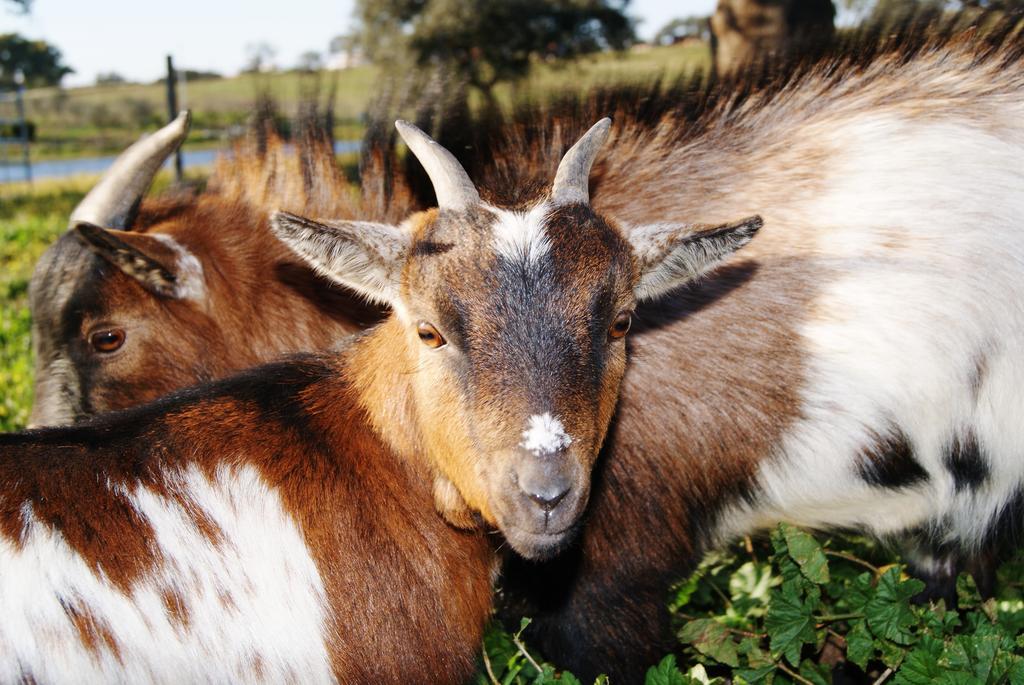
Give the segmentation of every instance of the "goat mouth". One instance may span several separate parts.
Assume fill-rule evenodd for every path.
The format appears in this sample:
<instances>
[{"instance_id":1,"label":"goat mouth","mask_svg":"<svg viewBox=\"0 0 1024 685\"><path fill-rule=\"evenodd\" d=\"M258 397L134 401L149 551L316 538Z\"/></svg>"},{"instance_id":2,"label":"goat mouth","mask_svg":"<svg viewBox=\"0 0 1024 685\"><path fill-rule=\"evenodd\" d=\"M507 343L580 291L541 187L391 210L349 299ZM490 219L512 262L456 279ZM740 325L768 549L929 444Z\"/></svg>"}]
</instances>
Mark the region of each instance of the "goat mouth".
<instances>
[{"instance_id":1,"label":"goat mouth","mask_svg":"<svg viewBox=\"0 0 1024 685\"><path fill-rule=\"evenodd\" d=\"M570 544L575 538L581 526L580 522L578 521L559 531L534 532L510 527L505 530L505 537L512 549L525 558L540 561L554 557Z\"/></svg>"}]
</instances>

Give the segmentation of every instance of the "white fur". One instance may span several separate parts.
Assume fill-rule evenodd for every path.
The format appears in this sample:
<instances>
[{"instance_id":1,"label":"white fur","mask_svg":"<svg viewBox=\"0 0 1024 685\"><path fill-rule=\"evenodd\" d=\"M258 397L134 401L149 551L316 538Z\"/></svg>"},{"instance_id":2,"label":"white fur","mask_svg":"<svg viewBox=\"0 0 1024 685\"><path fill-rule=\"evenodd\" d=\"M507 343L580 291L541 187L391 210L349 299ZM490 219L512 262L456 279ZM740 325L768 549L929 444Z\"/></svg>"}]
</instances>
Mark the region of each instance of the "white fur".
<instances>
[{"instance_id":1,"label":"white fur","mask_svg":"<svg viewBox=\"0 0 1024 685\"><path fill-rule=\"evenodd\" d=\"M203 301L206 296L206 286L203 267L198 258L173 238L167 234L152 233L153 237L174 251L177 257L174 272L177 278L174 297L196 301Z\"/></svg>"},{"instance_id":2,"label":"white fur","mask_svg":"<svg viewBox=\"0 0 1024 685\"><path fill-rule=\"evenodd\" d=\"M816 244L798 246L829 273L799 332L807 355L808 379L802 391L800 418L790 427L774 456L764 461L758 478L764 502L755 508L732 508L722 524L726 535L784 520L810 527L849 527L887 536L921 526L941 530L941 539L969 548L978 542L1012 495L1024 485L1024 288L1024 129L1019 125L1024 108L1019 105L988 114L1005 127L999 136L967 119L931 121L889 113L861 113L833 126L828 143L834 147L822 192L788 210L815 219ZM895 426L907 437L929 480L897 491L868 485L856 472L860 453ZM953 477L944 463L955 435L975 434L992 475L981 488L955 491ZM974 388L979 361L984 365L983 385Z\"/></svg>"},{"instance_id":3,"label":"white fur","mask_svg":"<svg viewBox=\"0 0 1024 685\"><path fill-rule=\"evenodd\" d=\"M521 212L488 207L497 220L494 226L494 247L498 255L509 261L534 264L550 251L550 243L546 233L546 219L551 207L545 202L534 207L527 212Z\"/></svg>"},{"instance_id":4,"label":"white fur","mask_svg":"<svg viewBox=\"0 0 1024 685\"><path fill-rule=\"evenodd\" d=\"M572 442L571 437L566 433L563 425L559 419L546 412L541 415L534 415L529 418L527 430L522 433L523 440L519 445L537 456L554 453L569 446Z\"/></svg>"},{"instance_id":5,"label":"white fur","mask_svg":"<svg viewBox=\"0 0 1024 685\"><path fill-rule=\"evenodd\" d=\"M274 214L271 221L272 229L280 240L322 275L361 294L371 301L401 308L400 294L401 274L412 240L412 230L409 221L397 226L372 222L350 221L318 222L318 227L314 228L281 214Z\"/></svg>"},{"instance_id":6,"label":"white fur","mask_svg":"<svg viewBox=\"0 0 1024 685\"><path fill-rule=\"evenodd\" d=\"M203 513L218 528L222 538L213 543L197 529L189 512L178 502L138 486L124 492L129 503L154 530L152 543L162 556L158 568L137 581L126 593L86 563L61 535L37 519L29 506L23 507L24 543L20 548L0 536L0 605L5 609L0 625L0 682L18 682L23 670L38 682L63 683L151 682L156 683L213 682L331 682L333 677L326 647L325 592L318 571L293 520L285 512L280 498L251 467L219 468L212 481L192 466L174 477L171 488L194 511ZM101 639L98 653L86 649L62 604L81 607L112 634L118 650L110 650ZM163 592L175 592L189 620L179 623L164 609Z\"/></svg>"},{"instance_id":7,"label":"white fur","mask_svg":"<svg viewBox=\"0 0 1024 685\"><path fill-rule=\"evenodd\" d=\"M688 234L693 237L701 228L684 224L655 223L636 226L624 225L625 232L642 269L640 281L634 288L638 299L655 299L684 284L694 280L716 267L723 260L750 241L756 230L747 226L739 226L730 232L716 232L715 237L684 238Z\"/></svg>"}]
</instances>

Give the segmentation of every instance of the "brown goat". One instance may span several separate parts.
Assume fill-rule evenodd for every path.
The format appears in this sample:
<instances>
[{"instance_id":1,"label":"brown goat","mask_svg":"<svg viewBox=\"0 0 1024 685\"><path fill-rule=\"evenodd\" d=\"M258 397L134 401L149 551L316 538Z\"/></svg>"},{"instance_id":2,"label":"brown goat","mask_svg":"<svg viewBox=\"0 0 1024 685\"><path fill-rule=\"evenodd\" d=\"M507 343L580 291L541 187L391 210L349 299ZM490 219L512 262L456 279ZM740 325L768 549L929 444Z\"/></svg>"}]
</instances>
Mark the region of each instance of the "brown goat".
<instances>
[{"instance_id":1,"label":"brown goat","mask_svg":"<svg viewBox=\"0 0 1024 685\"><path fill-rule=\"evenodd\" d=\"M341 217L358 216L365 219L396 220L412 211L401 185L387 199L379 188L385 165L381 162L364 171L363 194L357 198L335 164L330 146L317 139L304 140L291 152L275 135L261 148L254 139L236 147L234 154L220 160L205 192L145 201L136 215L131 214L161 163L186 134L188 119L184 113L173 123L127 150L72 214L70 230L47 251L37 265L30 288L36 368L36 393L30 425L60 425L103 411L129 407L184 386L227 375L294 351L327 349L351 333L381 319L382 311L319 277L297 259L269 232L268 215L273 208L289 208Z\"/></svg>"}]
</instances>

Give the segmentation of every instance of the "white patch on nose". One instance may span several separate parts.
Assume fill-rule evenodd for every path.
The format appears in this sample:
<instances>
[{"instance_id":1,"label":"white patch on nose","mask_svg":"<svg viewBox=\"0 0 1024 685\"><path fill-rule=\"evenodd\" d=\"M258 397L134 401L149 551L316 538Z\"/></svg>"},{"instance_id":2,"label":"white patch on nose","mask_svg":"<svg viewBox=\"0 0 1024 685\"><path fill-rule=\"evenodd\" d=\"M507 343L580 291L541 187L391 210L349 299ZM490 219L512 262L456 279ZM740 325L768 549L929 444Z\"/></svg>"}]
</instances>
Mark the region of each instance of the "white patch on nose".
<instances>
[{"instance_id":1,"label":"white patch on nose","mask_svg":"<svg viewBox=\"0 0 1024 685\"><path fill-rule=\"evenodd\" d=\"M535 456L539 456L556 452L570 445L572 441L571 437L565 432L563 424L556 418L547 412L541 415L534 415L529 418L527 430L522 433L523 441L519 444L523 448L532 452Z\"/></svg>"},{"instance_id":2,"label":"white patch on nose","mask_svg":"<svg viewBox=\"0 0 1024 685\"><path fill-rule=\"evenodd\" d=\"M528 264L536 262L551 249L545 228L546 218L550 208L547 203L543 203L524 213L496 208L488 208L497 218L494 228L494 248L499 255L511 261L521 261Z\"/></svg>"}]
</instances>

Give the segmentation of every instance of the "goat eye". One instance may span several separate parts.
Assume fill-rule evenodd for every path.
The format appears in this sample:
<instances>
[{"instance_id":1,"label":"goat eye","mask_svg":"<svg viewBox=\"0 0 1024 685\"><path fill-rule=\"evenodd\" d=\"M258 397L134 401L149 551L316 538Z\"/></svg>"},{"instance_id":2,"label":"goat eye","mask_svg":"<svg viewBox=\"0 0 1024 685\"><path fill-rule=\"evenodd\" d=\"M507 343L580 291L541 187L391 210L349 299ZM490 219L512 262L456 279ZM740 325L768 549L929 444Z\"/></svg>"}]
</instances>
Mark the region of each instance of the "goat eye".
<instances>
[{"instance_id":1,"label":"goat eye","mask_svg":"<svg viewBox=\"0 0 1024 685\"><path fill-rule=\"evenodd\" d=\"M430 348L436 349L442 347L447 344L445 339L436 328L435 326L425 321L420 321L417 325L417 333L421 341Z\"/></svg>"},{"instance_id":2,"label":"goat eye","mask_svg":"<svg viewBox=\"0 0 1024 685\"><path fill-rule=\"evenodd\" d=\"M126 336L124 330L120 329L111 329L94 332L89 339L90 343L95 351L102 353L111 353L121 348L125 341Z\"/></svg>"},{"instance_id":3,"label":"goat eye","mask_svg":"<svg viewBox=\"0 0 1024 685\"><path fill-rule=\"evenodd\" d=\"M609 328L609 337L616 339L624 337L629 330L631 325L631 312L627 311L623 311L618 314Z\"/></svg>"}]
</instances>

